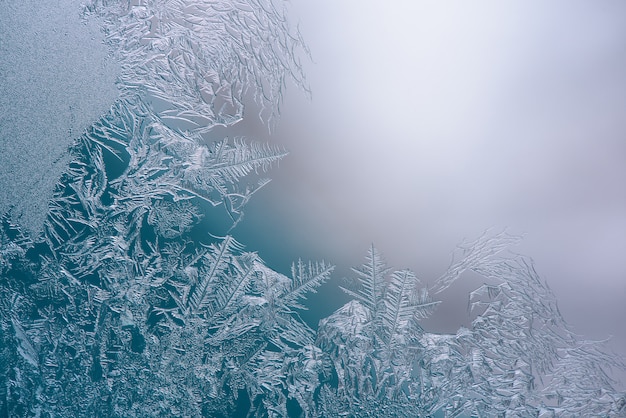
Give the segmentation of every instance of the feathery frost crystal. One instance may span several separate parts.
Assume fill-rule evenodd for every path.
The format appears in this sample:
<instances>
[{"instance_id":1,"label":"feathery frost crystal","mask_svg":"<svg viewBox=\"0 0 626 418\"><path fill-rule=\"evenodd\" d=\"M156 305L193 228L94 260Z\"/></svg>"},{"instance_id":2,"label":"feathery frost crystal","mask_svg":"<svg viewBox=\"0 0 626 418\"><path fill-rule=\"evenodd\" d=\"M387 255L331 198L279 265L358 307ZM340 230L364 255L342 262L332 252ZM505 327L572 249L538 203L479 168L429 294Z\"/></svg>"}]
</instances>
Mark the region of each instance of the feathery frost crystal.
<instances>
[{"instance_id":1,"label":"feathery frost crystal","mask_svg":"<svg viewBox=\"0 0 626 418\"><path fill-rule=\"evenodd\" d=\"M240 121L249 95L256 101L266 122L273 123L287 78L306 90L298 56L305 48L298 34L291 31L281 1L96 0L85 5L83 13L97 15L103 24L107 43L121 66L119 99L73 143L69 165L54 189L43 234L31 237L6 214L0 224L0 416L56 416L305 417L618 416L626 413L626 395L617 391L606 373L608 367L625 367L598 343L582 340L567 329L554 297L526 257L502 255L520 238L504 233L489 233L462 247L460 256L431 288L423 287L413 271L390 269L374 245L368 250L364 265L354 269L354 284L342 289L353 299L312 328L298 316L307 306L307 296L329 280L334 267L324 262L294 262L290 277L274 271L230 235L252 195L269 181L260 177L286 155L281 148L231 137L209 142L204 135L217 125L228 127ZM419 321L436 313L439 302L434 298L470 270L484 277L486 283L468 296L475 317L470 327L449 335L427 332Z\"/></svg>"}]
</instances>

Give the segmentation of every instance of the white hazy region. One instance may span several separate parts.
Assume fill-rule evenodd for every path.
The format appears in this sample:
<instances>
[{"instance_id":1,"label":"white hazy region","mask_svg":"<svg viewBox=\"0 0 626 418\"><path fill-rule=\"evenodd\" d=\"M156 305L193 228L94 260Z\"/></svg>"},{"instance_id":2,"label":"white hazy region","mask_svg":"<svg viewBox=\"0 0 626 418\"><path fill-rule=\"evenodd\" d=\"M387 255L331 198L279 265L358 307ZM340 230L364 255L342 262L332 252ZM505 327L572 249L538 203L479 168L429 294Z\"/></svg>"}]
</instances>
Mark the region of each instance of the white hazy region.
<instances>
[{"instance_id":1,"label":"white hazy region","mask_svg":"<svg viewBox=\"0 0 626 418\"><path fill-rule=\"evenodd\" d=\"M118 94L115 83L118 72L117 64L109 59L100 23L81 20L81 0L53 0L44 2L31 0L2 0L0 4L0 213L4 213L13 206L12 214L29 232L41 231L48 208L47 204L56 183L69 162L68 148L81 133L110 108Z\"/></svg>"},{"instance_id":2,"label":"white hazy region","mask_svg":"<svg viewBox=\"0 0 626 418\"><path fill-rule=\"evenodd\" d=\"M293 88L288 92L274 141L281 141L291 153L272 175L274 181L257 199L266 201L268 209L256 226L272 232L301 254L316 254L342 267L359 265L372 240L393 266L412 268L423 281L433 283L449 262L450 251L464 238L473 240L489 227L509 227L513 233L526 233L522 246L514 249L535 259L538 271L557 295L562 312L577 333L594 340L613 336L609 346L626 357L626 224L626 5L625 1L521 1L433 2L392 0L383 3L357 0L298 1L293 2L293 15L312 52L313 62L305 66L313 97L310 103ZM459 283L443 296L444 302L428 327L453 333L467 316L467 292L476 286ZM242 227L254 220L256 209L250 207Z\"/></svg>"}]
</instances>

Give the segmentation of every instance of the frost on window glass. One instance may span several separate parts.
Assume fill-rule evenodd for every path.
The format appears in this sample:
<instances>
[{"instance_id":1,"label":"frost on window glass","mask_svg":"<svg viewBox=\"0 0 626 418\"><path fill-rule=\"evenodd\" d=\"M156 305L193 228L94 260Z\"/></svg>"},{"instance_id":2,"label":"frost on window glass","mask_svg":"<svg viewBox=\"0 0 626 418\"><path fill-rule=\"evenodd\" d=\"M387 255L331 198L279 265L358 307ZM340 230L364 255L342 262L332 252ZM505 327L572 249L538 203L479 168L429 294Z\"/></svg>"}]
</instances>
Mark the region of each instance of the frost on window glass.
<instances>
[{"instance_id":1,"label":"frost on window glass","mask_svg":"<svg viewBox=\"0 0 626 418\"><path fill-rule=\"evenodd\" d=\"M363 265L353 270L353 281L342 289L353 299L313 327L300 319L309 295L329 280L334 267L326 262L295 261L288 276L275 271L230 235L251 196L268 182L263 175L286 155L282 148L237 137L208 142L204 135L217 125L228 127L240 120L249 95L261 107L261 117L271 126L287 79L305 86L297 56L304 48L298 35L290 30L281 2L95 1L84 6L83 14L101 19L106 40L121 68L119 97L101 117L74 140L66 170L54 186L42 234L30 234L7 213L0 220L0 416L174 416L189 417L380 416L618 416L626 411L626 397L607 376L608 367L625 367L597 342L587 341L572 333L559 313L555 297L535 271L531 260L504 252L520 238L504 233L489 233L460 247L459 255L432 287L422 285L414 272L389 268L377 248L371 245ZM422 319L437 314L438 295L468 271L484 276L486 283L468 296L475 318L470 326L450 335L430 332L421 326Z\"/></svg>"},{"instance_id":2,"label":"frost on window glass","mask_svg":"<svg viewBox=\"0 0 626 418\"><path fill-rule=\"evenodd\" d=\"M297 50L306 51L298 33L289 29L283 2L268 0L204 2L179 0L119 2L95 0L85 6L87 14L95 13L104 19L107 38L122 66L120 84L125 95L139 95L152 106L161 120L169 126L182 131L207 132L216 124L228 126L242 119L245 100L251 95L262 110L260 116L270 124L274 122L287 79L291 79L306 90Z\"/></svg>"},{"instance_id":3,"label":"frost on window glass","mask_svg":"<svg viewBox=\"0 0 626 418\"><path fill-rule=\"evenodd\" d=\"M119 94L115 84L119 69L117 63L110 58L98 20L80 16L80 0L56 0L53 5L34 0L1 0L0 5L0 214L11 209L12 219L19 219L22 226L33 232L40 232L47 212L47 203L56 182L68 163L67 149L80 134L106 111Z\"/></svg>"}]
</instances>

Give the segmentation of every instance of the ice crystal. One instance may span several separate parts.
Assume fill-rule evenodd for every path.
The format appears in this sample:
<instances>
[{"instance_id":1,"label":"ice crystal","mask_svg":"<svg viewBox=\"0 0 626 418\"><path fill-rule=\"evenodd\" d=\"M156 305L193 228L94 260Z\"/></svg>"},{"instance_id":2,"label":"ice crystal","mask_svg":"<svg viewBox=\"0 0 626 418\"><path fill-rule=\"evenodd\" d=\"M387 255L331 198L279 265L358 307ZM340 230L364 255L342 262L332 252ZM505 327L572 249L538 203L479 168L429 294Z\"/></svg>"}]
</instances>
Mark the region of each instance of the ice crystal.
<instances>
[{"instance_id":1,"label":"ice crystal","mask_svg":"<svg viewBox=\"0 0 626 418\"><path fill-rule=\"evenodd\" d=\"M242 118L247 92L253 93L267 120L275 115L286 77L303 81L295 51L302 41L290 31L283 10L270 1L97 1L85 5L85 14L97 14L103 21L107 40L122 68L120 99L74 142L67 167L53 191L43 234L31 236L7 214L0 221L0 416L179 416L189 417L380 416L618 416L626 412L626 396L615 389L606 368L625 366L595 342L582 340L569 330L547 285L540 279L529 259L504 254L504 250L520 238L504 233L489 233L461 247L460 255L430 289L422 285L413 271L388 268L380 252L372 245L363 266L354 269L355 281L343 290L354 299L311 328L298 314L307 307L307 296L328 281L334 267L324 262L294 262L290 277L273 270L230 235L250 197L268 181L260 177L286 154L282 149L241 138L223 138L209 143L203 135L219 124L229 126ZM468 295L475 317L470 328L451 334L428 333L419 322L435 312L440 301L433 300L469 270L485 277L485 284Z\"/></svg>"},{"instance_id":2,"label":"ice crystal","mask_svg":"<svg viewBox=\"0 0 626 418\"><path fill-rule=\"evenodd\" d=\"M284 2L271 0L221 1L165 0L123 1L93 0L85 6L88 13L94 13L104 18L107 37L122 65L121 87L125 95L141 94L154 108L163 122L176 129L203 132L210 131L214 125L231 125L242 119L245 100L249 92L262 108L260 116L272 123L276 116L287 79L291 79L305 89L304 77L297 50L307 51L298 33L289 28Z\"/></svg>"}]
</instances>

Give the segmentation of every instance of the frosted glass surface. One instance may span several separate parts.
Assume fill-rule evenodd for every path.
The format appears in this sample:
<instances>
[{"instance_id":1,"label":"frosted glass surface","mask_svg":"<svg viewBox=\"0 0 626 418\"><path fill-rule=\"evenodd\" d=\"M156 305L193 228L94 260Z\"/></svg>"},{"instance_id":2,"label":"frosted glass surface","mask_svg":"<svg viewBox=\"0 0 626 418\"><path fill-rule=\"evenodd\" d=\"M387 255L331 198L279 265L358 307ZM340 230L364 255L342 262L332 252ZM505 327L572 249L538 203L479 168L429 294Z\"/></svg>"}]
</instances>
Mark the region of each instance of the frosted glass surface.
<instances>
[{"instance_id":1,"label":"frosted glass surface","mask_svg":"<svg viewBox=\"0 0 626 418\"><path fill-rule=\"evenodd\" d=\"M54 186L69 161L66 150L85 129L106 112L118 95L115 83L120 68L109 55L109 50L105 44L100 21L80 18L81 2L72 0L57 0L49 2L4 0L0 5L0 109L0 212L5 212L14 204L13 216L19 217L26 228L34 232L40 232L47 212L47 201L51 196Z\"/></svg>"}]
</instances>

